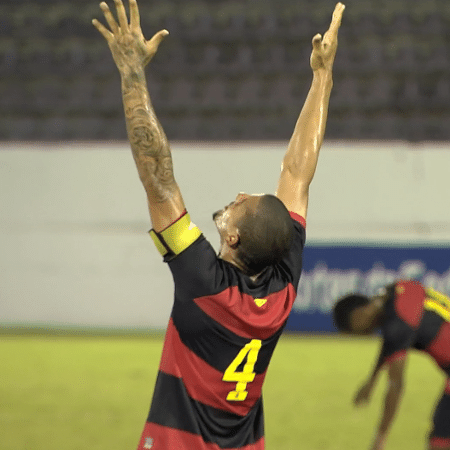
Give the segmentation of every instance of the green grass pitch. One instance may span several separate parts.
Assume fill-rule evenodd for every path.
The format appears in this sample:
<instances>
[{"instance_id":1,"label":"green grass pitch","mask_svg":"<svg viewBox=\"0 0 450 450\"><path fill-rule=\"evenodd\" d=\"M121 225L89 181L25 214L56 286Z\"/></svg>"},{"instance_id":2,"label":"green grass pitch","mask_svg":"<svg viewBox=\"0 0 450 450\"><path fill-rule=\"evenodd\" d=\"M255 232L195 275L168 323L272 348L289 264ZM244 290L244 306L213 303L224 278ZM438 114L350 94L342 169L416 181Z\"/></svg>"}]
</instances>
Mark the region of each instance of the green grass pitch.
<instances>
[{"instance_id":1,"label":"green grass pitch","mask_svg":"<svg viewBox=\"0 0 450 450\"><path fill-rule=\"evenodd\" d=\"M162 346L162 339L124 336L104 337L41 336L35 335L15 336L2 334L0 340L0 450L135 450L148 410ZM382 403L386 377L383 373L370 405L364 409L355 409L351 403L354 392L369 372L378 352L378 339L347 339L332 337L284 336L274 354L263 391L266 423L266 449L271 450L360 450L369 448ZM408 362L405 394L385 450L403 449L420 450L426 448L426 438L434 405L443 388L444 377L428 357L412 352Z\"/></svg>"}]
</instances>

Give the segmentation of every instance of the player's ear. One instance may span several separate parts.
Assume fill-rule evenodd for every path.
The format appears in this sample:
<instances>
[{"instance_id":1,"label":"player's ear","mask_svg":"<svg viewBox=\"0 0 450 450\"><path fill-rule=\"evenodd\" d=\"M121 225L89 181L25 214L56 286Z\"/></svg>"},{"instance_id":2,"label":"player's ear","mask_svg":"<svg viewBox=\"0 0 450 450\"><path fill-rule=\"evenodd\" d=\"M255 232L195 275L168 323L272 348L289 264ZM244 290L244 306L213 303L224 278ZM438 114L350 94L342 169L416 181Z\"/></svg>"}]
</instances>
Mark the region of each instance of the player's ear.
<instances>
[{"instance_id":1,"label":"player's ear","mask_svg":"<svg viewBox=\"0 0 450 450\"><path fill-rule=\"evenodd\" d=\"M227 244L230 248L235 249L237 248L240 242L240 238L239 233L237 228L235 228L235 229L229 232L225 238L225 240Z\"/></svg>"}]
</instances>

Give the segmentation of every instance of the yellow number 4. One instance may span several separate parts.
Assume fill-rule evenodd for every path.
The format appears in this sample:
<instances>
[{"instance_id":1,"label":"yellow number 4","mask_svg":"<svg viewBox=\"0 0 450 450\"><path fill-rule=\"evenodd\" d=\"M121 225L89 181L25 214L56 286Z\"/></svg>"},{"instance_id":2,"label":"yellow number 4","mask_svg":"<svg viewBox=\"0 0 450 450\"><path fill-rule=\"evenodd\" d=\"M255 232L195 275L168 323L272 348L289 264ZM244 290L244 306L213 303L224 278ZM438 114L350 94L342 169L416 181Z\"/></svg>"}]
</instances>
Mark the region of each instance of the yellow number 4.
<instances>
[{"instance_id":1,"label":"yellow number 4","mask_svg":"<svg viewBox=\"0 0 450 450\"><path fill-rule=\"evenodd\" d=\"M261 347L261 340L253 339L241 349L236 357L227 368L224 373L222 380L228 382L236 382L236 388L228 393L227 398L228 401L243 401L247 398L248 391L246 391L247 383L252 382L255 377L254 366L257 360L258 354ZM237 368L241 365L247 356L247 360L241 371L237 372Z\"/></svg>"}]
</instances>

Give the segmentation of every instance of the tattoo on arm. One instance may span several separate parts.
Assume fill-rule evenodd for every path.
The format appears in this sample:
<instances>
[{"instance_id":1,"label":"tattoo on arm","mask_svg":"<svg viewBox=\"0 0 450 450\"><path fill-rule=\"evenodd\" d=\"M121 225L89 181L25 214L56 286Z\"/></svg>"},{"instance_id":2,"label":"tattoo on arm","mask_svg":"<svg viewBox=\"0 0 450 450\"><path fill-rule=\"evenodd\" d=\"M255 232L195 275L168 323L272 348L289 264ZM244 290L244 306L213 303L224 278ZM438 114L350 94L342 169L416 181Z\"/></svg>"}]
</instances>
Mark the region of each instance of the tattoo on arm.
<instances>
[{"instance_id":1,"label":"tattoo on arm","mask_svg":"<svg viewBox=\"0 0 450 450\"><path fill-rule=\"evenodd\" d=\"M143 70L139 73L130 73L122 76L122 93L125 115L128 136L134 158L140 178L148 195L156 202L163 202L167 200L176 188L176 184L174 176L171 152L167 138L156 116L150 101Z\"/></svg>"}]
</instances>

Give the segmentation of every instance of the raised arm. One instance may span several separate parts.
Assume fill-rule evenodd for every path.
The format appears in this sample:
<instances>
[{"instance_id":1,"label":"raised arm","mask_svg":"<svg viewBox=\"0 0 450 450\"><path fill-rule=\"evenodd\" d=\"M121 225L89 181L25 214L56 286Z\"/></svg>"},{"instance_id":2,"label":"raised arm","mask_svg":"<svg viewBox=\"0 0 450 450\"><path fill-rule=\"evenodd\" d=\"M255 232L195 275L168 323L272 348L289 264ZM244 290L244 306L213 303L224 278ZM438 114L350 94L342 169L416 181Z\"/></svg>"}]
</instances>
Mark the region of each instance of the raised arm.
<instances>
[{"instance_id":1,"label":"raised arm","mask_svg":"<svg viewBox=\"0 0 450 450\"><path fill-rule=\"evenodd\" d=\"M108 29L94 18L93 24L104 37L107 42L121 77L121 85L124 109L128 136L132 152L141 181L147 194L149 209L153 228L157 231L163 230L181 215L185 208L181 193L174 177L171 152L166 136L156 116L150 100L145 77L145 67L151 60L156 53L159 45L168 33L167 29L157 32L148 42L141 32L139 13L136 0L129 0L130 14L129 23L122 0L114 0L117 14L118 22L114 17L107 4L103 1L100 5L110 29Z\"/></svg>"},{"instance_id":2,"label":"raised arm","mask_svg":"<svg viewBox=\"0 0 450 450\"><path fill-rule=\"evenodd\" d=\"M309 187L314 175L320 150L325 132L329 100L333 83L332 78L332 69L337 47L338 32L345 7L342 3L338 3L335 8L329 29L323 37L319 34L314 37L312 43L313 48L310 61L313 72L312 84L298 119L286 153L283 160L281 175L279 180L276 194L283 202L288 209L306 218L308 202Z\"/></svg>"}]
</instances>

